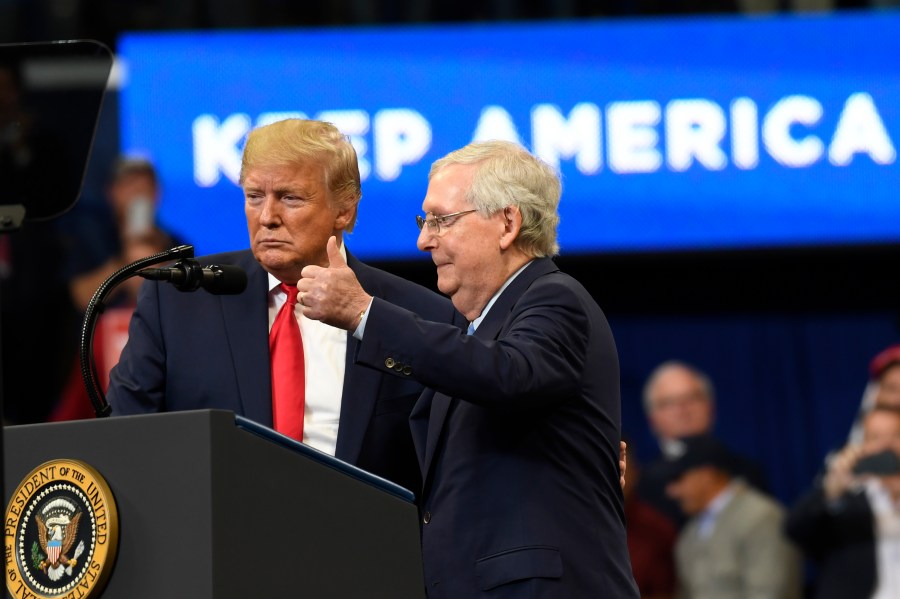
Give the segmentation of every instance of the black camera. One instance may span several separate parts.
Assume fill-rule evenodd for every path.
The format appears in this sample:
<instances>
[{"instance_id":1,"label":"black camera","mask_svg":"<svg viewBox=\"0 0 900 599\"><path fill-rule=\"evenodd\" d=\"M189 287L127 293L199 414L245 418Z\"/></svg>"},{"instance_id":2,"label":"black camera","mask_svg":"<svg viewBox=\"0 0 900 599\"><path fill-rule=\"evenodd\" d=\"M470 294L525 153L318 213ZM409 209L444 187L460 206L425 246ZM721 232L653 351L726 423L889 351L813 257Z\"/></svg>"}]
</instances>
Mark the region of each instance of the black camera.
<instances>
[{"instance_id":1,"label":"black camera","mask_svg":"<svg viewBox=\"0 0 900 599\"><path fill-rule=\"evenodd\" d=\"M853 467L853 472L857 474L892 475L900 473L900 456L890 448L874 454L862 457Z\"/></svg>"}]
</instances>

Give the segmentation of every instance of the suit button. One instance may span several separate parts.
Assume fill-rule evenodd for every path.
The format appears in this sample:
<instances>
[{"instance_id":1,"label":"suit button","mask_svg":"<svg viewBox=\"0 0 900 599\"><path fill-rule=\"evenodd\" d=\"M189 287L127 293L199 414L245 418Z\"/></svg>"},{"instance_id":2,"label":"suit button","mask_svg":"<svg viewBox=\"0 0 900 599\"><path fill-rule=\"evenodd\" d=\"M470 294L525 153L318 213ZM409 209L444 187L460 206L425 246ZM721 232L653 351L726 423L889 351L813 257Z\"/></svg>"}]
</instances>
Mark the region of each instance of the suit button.
<instances>
[{"instance_id":1,"label":"suit button","mask_svg":"<svg viewBox=\"0 0 900 599\"><path fill-rule=\"evenodd\" d=\"M399 363L395 363L393 369L398 372L401 372L404 366L403 364Z\"/></svg>"},{"instance_id":2,"label":"suit button","mask_svg":"<svg viewBox=\"0 0 900 599\"><path fill-rule=\"evenodd\" d=\"M393 368L395 364L395 360L394 359L389 357L390 358L386 358L385 363L384 361L386 367L390 369L392 369Z\"/></svg>"},{"instance_id":3,"label":"suit button","mask_svg":"<svg viewBox=\"0 0 900 599\"><path fill-rule=\"evenodd\" d=\"M403 367L402 372L405 375L410 375L412 371L410 366L407 365Z\"/></svg>"},{"instance_id":4,"label":"suit button","mask_svg":"<svg viewBox=\"0 0 900 599\"><path fill-rule=\"evenodd\" d=\"M431 520L431 515L430 511L426 511L423 515L423 523L425 524L429 524Z\"/></svg>"}]
</instances>

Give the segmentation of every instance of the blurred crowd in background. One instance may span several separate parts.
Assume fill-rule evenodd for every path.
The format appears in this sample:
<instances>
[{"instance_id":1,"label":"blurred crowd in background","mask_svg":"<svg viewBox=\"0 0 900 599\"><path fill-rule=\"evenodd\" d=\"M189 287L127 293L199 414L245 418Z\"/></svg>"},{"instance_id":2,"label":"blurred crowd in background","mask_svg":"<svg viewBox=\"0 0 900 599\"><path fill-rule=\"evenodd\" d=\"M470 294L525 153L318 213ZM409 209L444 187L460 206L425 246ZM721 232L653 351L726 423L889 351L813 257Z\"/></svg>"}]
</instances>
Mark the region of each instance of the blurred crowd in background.
<instances>
[{"instance_id":1,"label":"blurred crowd in background","mask_svg":"<svg viewBox=\"0 0 900 599\"><path fill-rule=\"evenodd\" d=\"M642 465L630 455L626 496L626 516L633 571L643 597L686 597L695 599L760 598L900 598L900 345L891 345L871 359L868 381L856 419L848 424L847 443L828 454L817 476L796 501L786 505L771 494L766 471L762 466L736 452L715 435L716 399L712 379L692 365L671 360L656 367L646 382L643 401L647 422L659 443L659 457ZM804 568L804 556L810 564L809 573Z\"/></svg>"}]
</instances>

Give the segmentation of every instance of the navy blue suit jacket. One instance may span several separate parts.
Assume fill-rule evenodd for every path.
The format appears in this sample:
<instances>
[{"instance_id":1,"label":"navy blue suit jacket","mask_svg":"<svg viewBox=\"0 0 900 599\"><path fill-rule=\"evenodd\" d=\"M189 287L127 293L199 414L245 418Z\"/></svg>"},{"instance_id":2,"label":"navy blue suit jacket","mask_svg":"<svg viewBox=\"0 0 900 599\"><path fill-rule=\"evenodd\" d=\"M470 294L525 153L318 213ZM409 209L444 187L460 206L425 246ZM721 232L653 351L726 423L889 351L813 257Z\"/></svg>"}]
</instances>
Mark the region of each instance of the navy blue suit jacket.
<instances>
[{"instance_id":1,"label":"navy blue suit jacket","mask_svg":"<svg viewBox=\"0 0 900 599\"><path fill-rule=\"evenodd\" d=\"M239 295L216 296L203 291L183 294L167 283L147 282L143 284L129 330L129 339L118 364L112 371L108 397L115 415L210 408L225 409L272 427L271 392L268 338L268 276L249 250L208 256L200 259L203 264L235 264L248 272L248 288ZM358 341L348 334L347 359L335 456L417 492L421 489L421 477L409 430L408 416L423 387L416 381L394 377L351 363ZM461 326L465 323L446 298L406 280L363 264L348 253L347 260L366 292L404 306L425 318Z\"/></svg>"},{"instance_id":2,"label":"navy blue suit jacket","mask_svg":"<svg viewBox=\"0 0 900 599\"><path fill-rule=\"evenodd\" d=\"M425 579L430 599L483 597L638 598L628 556L618 464L620 425L618 362L613 339L604 315L585 289L546 258L535 260L502 292L472 338L448 325L426 322L407 310L376 299L371 307L357 360L383 372L418 380L427 386L412 413L413 437L425 477L422 511Z\"/></svg>"},{"instance_id":3,"label":"navy blue suit jacket","mask_svg":"<svg viewBox=\"0 0 900 599\"><path fill-rule=\"evenodd\" d=\"M818 575L814 583L815 591L813 595L816 599L869 599L876 589L877 577L877 560L874 516L865 491L847 492L830 506L819 483L815 488L800 498L792 508L785 523L786 534L818 565Z\"/></svg>"}]
</instances>

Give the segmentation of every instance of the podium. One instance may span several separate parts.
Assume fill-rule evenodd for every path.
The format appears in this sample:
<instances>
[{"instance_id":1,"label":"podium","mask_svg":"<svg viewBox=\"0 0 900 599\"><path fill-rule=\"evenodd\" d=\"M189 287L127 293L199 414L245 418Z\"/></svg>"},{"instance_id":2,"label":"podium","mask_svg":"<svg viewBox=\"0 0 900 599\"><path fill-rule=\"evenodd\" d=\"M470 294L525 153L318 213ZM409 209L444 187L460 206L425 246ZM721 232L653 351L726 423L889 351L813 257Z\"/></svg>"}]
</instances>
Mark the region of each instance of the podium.
<instances>
[{"instance_id":1,"label":"podium","mask_svg":"<svg viewBox=\"0 0 900 599\"><path fill-rule=\"evenodd\" d=\"M291 597L423 599L424 593L417 508L407 490L223 410L195 411L9 427L5 428L5 506L26 475L45 462L62 458L82 461L93 467L108 483L118 510L119 534L117 558L101 597L118 599Z\"/></svg>"}]
</instances>

